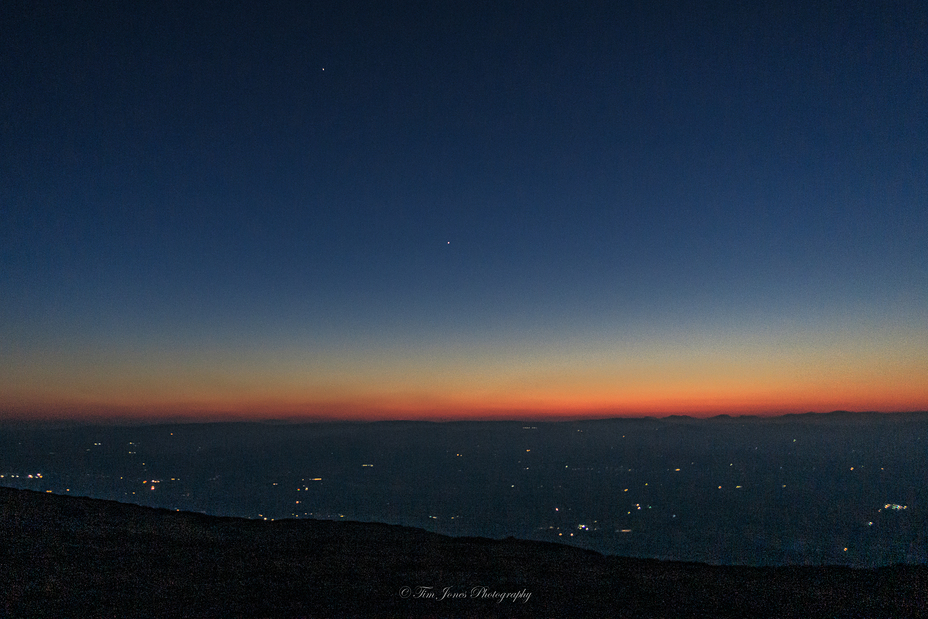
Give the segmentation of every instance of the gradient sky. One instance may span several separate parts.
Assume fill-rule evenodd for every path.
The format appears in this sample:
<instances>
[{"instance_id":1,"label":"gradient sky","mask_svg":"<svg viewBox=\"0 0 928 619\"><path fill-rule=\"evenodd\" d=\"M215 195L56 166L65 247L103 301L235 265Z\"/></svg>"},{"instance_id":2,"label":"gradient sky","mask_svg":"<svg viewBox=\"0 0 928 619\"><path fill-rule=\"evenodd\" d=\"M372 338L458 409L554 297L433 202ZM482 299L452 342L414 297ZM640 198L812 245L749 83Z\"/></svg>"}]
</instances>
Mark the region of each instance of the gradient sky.
<instances>
[{"instance_id":1,"label":"gradient sky","mask_svg":"<svg viewBox=\"0 0 928 619\"><path fill-rule=\"evenodd\" d=\"M928 6L923 2L520 2L338 2L2 3L0 18L0 417L195 417L414 418L588 416L928 409Z\"/></svg>"}]
</instances>

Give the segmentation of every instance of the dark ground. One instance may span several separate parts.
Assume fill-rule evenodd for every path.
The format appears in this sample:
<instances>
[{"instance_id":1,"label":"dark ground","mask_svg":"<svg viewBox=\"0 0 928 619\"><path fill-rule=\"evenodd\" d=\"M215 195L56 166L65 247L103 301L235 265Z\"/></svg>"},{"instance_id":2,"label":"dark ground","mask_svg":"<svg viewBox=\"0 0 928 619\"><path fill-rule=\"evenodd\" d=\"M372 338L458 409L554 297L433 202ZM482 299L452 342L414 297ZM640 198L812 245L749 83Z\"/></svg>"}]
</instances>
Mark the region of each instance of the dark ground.
<instances>
[{"instance_id":1,"label":"dark ground","mask_svg":"<svg viewBox=\"0 0 928 619\"><path fill-rule=\"evenodd\" d=\"M283 617L860 617L928 617L928 566L899 566L868 570L837 567L727 567L613 557L567 546L510 539L452 538L416 529L368 523L302 520L264 521L217 517L0 487L0 578L3 582L0 609L6 617Z\"/></svg>"},{"instance_id":2,"label":"dark ground","mask_svg":"<svg viewBox=\"0 0 928 619\"><path fill-rule=\"evenodd\" d=\"M455 537L514 538L574 545L607 555L739 566L840 565L859 569L928 562L928 413L833 413L828 414L744 417L579 420L568 422L473 421L462 422L290 423L259 422L132 425L67 425L60 427L0 422L0 485L131 503L150 507L243 518L345 520L401 525Z\"/></svg>"}]
</instances>

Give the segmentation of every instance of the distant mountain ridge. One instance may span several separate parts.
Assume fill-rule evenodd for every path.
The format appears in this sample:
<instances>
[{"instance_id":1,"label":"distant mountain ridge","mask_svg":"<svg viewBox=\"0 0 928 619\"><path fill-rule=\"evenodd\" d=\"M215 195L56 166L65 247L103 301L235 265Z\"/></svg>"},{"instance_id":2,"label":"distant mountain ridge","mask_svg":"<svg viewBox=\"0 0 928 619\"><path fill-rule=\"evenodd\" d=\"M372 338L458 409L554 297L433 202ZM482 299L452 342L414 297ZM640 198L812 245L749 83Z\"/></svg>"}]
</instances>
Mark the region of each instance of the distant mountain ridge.
<instances>
[{"instance_id":1,"label":"distant mountain ridge","mask_svg":"<svg viewBox=\"0 0 928 619\"><path fill-rule=\"evenodd\" d=\"M298 520L267 521L227 518L0 487L0 539L4 540L0 564L0 608L6 617L529 617L928 617L928 566L898 566L869 570L827 567L748 568L609 557L590 551L556 544L512 539L453 538L412 528L372 523Z\"/></svg>"},{"instance_id":2,"label":"distant mountain ridge","mask_svg":"<svg viewBox=\"0 0 928 619\"><path fill-rule=\"evenodd\" d=\"M662 421L675 422L750 421L772 423L803 421L827 422L845 419L861 422L878 420L887 421L928 421L928 411L856 411L836 410L825 412L786 413L777 415L733 414L724 413L712 416L697 416L682 414L576 418L543 417L536 419L525 417L478 419L450 419L440 420L428 419L352 420L305 418L298 417L286 418L248 419L250 418L207 420L196 417L139 418L131 417L92 417L72 419L39 418L31 419L22 416L0 417L0 427L61 429L74 427L113 426L144 427L149 426L244 425L252 424L265 425L357 425L378 424L388 426L416 424L470 424L503 423L560 424L590 423L619 420L647 422Z\"/></svg>"}]
</instances>

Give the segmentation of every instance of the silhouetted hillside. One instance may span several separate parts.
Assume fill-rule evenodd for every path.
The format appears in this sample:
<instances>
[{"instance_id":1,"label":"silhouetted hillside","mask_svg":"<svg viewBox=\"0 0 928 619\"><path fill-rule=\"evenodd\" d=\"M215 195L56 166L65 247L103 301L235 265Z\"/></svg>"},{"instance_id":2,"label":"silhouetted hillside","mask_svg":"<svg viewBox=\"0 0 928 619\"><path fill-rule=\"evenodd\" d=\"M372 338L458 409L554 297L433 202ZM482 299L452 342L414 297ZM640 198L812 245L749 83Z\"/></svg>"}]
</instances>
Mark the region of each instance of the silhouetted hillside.
<instances>
[{"instance_id":1,"label":"silhouetted hillside","mask_svg":"<svg viewBox=\"0 0 928 619\"><path fill-rule=\"evenodd\" d=\"M416 529L370 523L304 520L266 521L215 517L90 499L0 488L0 523L3 615L11 617L578 617L924 617L928 606L928 566L904 566L867 570L833 567L743 568L620 558L562 545L506 539L452 538Z\"/></svg>"},{"instance_id":2,"label":"silhouetted hillside","mask_svg":"<svg viewBox=\"0 0 928 619\"><path fill-rule=\"evenodd\" d=\"M289 424L229 423L138 426L10 427L0 424L0 484L23 489L128 502L151 507L244 518L342 520L389 523L456 537L514 538L574 545L608 555L741 566L838 565L867 569L903 563L928 565L928 417L922 414L860 415L874 419L858 423L854 414L770 418L589 420L564 423L503 421L435 423L413 422Z\"/></svg>"}]
</instances>

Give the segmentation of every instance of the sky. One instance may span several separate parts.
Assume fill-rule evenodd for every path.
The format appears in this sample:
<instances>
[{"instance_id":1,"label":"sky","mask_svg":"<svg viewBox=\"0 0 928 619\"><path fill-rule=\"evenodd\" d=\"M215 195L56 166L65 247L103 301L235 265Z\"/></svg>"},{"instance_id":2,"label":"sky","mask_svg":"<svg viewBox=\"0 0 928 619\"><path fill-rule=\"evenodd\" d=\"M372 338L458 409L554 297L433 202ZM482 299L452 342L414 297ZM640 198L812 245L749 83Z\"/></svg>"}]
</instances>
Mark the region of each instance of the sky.
<instances>
[{"instance_id":1,"label":"sky","mask_svg":"<svg viewBox=\"0 0 928 619\"><path fill-rule=\"evenodd\" d=\"M479 2L266 2L32 3L13 0L0 13L0 418L170 418L435 419L757 414L837 410L928 410L928 5L922 2Z\"/></svg>"}]
</instances>

